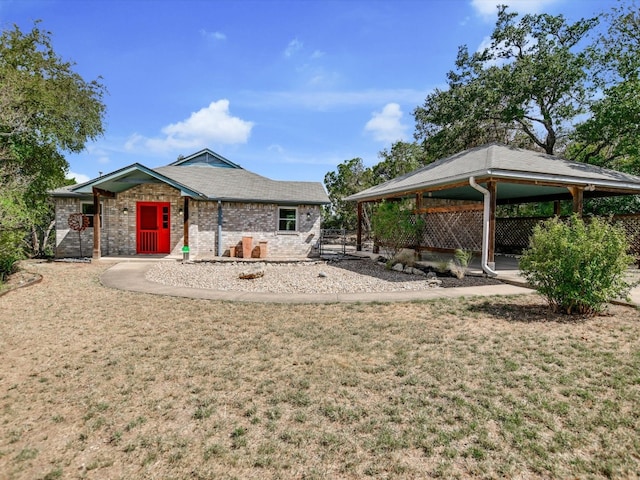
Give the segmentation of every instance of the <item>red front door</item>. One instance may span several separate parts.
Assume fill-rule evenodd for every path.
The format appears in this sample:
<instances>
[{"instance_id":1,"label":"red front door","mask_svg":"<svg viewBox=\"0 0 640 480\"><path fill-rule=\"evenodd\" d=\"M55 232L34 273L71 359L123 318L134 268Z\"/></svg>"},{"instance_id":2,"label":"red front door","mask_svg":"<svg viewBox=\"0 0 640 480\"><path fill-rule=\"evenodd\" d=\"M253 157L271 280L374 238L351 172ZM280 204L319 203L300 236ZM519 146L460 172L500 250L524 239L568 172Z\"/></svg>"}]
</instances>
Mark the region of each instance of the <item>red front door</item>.
<instances>
[{"instance_id":1,"label":"red front door","mask_svg":"<svg viewBox=\"0 0 640 480\"><path fill-rule=\"evenodd\" d=\"M167 202L137 202L137 223L136 221L137 237L136 250L138 254L166 254L170 253L170 204Z\"/></svg>"}]
</instances>

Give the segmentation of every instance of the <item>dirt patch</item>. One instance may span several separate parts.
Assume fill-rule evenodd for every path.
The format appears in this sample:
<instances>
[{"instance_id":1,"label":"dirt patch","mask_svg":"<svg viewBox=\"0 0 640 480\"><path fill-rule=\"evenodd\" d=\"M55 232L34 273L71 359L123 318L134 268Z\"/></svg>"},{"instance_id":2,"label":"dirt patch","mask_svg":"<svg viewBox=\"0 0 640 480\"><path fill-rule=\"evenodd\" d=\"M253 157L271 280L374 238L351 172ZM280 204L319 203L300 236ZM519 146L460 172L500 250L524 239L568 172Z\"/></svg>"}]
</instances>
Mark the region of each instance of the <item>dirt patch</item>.
<instances>
[{"instance_id":1,"label":"dirt patch","mask_svg":"<svg viewBox=\"0 0 640 480\"><path fill-rule=\"evenodd\" d=\"M98 278L110 264L35 263L27 267L44 278L41 283L0 296L0 477L9 479L60 478L309 478L635 478L640 470L640 389L640 313L635 309L612 305L605 315L587 318L551 315L537 295L393 303L304 305L246 304L151 295L103 288Z\"/></svg>"}]
</instances>

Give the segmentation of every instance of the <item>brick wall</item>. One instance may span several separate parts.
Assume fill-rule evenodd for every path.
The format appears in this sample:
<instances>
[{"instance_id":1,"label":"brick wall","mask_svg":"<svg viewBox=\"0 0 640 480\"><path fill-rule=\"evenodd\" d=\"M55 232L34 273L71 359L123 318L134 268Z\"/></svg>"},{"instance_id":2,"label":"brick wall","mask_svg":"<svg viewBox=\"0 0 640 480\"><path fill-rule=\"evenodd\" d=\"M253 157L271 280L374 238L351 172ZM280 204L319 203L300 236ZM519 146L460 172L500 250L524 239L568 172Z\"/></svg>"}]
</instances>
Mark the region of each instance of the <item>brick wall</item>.
<instances>
[{"instance_id":1,"label":"brick wall","mask_svg":"<svg viewBox=\"0 0 640 480\"><path fill-rule=\"evenodd\" d=\"M317 255L318 251L314 247L319 238L320 231L321 213L320 207L315 205L297 205L297 232L278 232L278 205L270 204L223 203L223 232L222 237L223 247L226 252L230 247L241 243L243 237L247 236L252 237L254 247L261 241L267 241L268 257L305 257Z\"/></svg>"},{"instance_id":2,"label":"brick wall","mask_svg":"<svg viewBox=\"0 0 640 480\"><path fill-rule=\"evenodd\" d=\"M254 245L261 241L267 241L268 257L307 257L318 253L314 248L320 233L321 210L319 206L298 205L297 232L278 232L278 205L253 203L233 203L223 202L222 244L224 253L228 255L230 246L240 243L245 236L252 236ZM183 231L184 216L179 213L185 202L179 191L165 184L141 184L117 195L116 198L101 198L102 210L101 251L103 256L136 255L136 202L168 202L170 206L170 236L171 254L180 256L184 240ZM217 256L218 214L218 202L189 201L189 242L191 258ZM91 196L84 199L70 198L55 198L56 210L56 257L80 257L80 240L77 233L68 228L69 214L82 212L81 203L93 203ZM91 256L93 248L93 228L89 228L80 234L83 256ZM128 214L122 213L126 207Z\"/></svg>"}]
</instances>

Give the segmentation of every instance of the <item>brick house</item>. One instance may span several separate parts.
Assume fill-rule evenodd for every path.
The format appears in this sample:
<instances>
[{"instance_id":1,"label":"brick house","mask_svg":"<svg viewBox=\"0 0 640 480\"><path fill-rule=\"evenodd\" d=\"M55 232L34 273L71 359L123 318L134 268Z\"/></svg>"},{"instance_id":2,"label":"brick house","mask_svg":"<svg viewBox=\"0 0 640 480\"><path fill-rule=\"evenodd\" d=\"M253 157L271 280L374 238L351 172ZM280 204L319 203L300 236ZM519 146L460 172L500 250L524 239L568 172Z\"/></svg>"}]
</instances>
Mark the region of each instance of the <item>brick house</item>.
<instances>
[{"instance_id":1,"label":"brick house","mask_svg":"<svg viewBox=\"0 0 640 480\"><path fill-rule=\"evenodd\" d=\"M321 206L330 202L322 184L318 182L276 181L248 171L207 148L167 166L152 169L136 163L84 183L60 188L50 192L55 204L56 228L56 257L78 257L92 250L94 259L102 256L159 255L181 255L188 250L190 259L235 254L240 257L242 239L249 237L254 257L261 249L271 258L312 257L320 234ZM86 229L71 228L72 220L84 222ZM99 225L99 235L93 235Z\"/></svg>"}]
</instances>

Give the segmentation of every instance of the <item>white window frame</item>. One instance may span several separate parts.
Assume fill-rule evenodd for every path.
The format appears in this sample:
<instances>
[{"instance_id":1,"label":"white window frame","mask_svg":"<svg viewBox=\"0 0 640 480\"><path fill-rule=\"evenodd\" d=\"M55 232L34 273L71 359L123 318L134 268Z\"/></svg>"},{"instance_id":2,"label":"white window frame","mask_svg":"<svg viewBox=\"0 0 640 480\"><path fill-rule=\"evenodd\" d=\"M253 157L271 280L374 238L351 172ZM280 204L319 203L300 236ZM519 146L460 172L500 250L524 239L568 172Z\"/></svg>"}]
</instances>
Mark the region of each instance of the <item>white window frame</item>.
<instances>
[{"instance_id":1,"label":"white window frame","mask_svg":"<svg viewBox=\"0 0 640 480\"><path fill-rule=\"evenodd\" d=\"M298 213L298 208L291 206L279 206L278 209L277 228L276 230L278 234L296 234L298 231L299 218ZM281 229L281 221L287 222L292 220L285 218L287 217L282 217L282 210L293 210L295 213L294 226L294 230L288 229Z\"/></svg>"}]
</instances>

